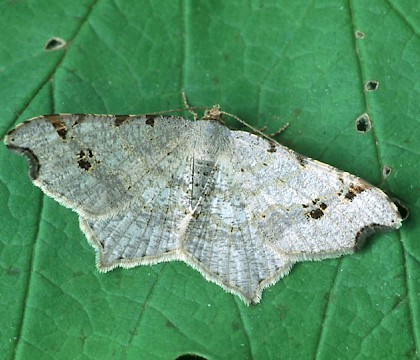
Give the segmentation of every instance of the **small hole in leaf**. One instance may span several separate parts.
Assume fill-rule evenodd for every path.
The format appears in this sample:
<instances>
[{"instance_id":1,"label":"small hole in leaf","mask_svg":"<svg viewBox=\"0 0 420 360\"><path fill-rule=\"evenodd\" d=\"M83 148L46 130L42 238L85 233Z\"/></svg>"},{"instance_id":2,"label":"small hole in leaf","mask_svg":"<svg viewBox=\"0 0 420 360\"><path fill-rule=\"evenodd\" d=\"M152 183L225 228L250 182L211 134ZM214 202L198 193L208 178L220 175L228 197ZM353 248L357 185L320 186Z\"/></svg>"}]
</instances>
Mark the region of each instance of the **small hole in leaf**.
<instances>
[{"instance_id":1,"label":"small hole in leaf","mask_svg":"<svg viewBox=\"0 0 420 360\"><path fill-rule=\"evenodd\" d=\"M379 82L375 80L370 80L366 82L365 86L365 90L368 91L375 91L377 90L379 86Z\"/></svg>"},{"instance_id":2,"label":"small hole in leaf","mask_svg":"<svg viewBox=\"0 0 420 360\"><path fill-rule=\"evenodd\" d=\"M369 131L372 127L371 121L369 115L366 113L365 113L361 115L356 119L356 127L357 131L364 133Z\"/></svg>"},{"instance_id":3,"label":"small hole in leaf","mask_svg":"<svg viewBox=\"0 0 420 360\"><path fill-rule=\"evenodd\" d=\"M388 177L391 173L392 172L392 168L386 165L385 165L382 170L382 175L384 179Z\"/></svg>"},{"instance_id":4,"label":"small hole in leaf","mask_svg":"<svg viewBox=\"0 0 420 360\"><path fill-rule=\"evenodd\" d=\"M56 37L54 37L50 39L46 42L45 49L47 51L54 51L59 49L65 46L66 44L66 43L63 39Z\"/></svg>"},{"instance_id":5,"label":"small hole in leaf","mask_svg":"<svg viewBox=\"0 0 420 360\"><path fill-rule=\"evenodd\" d=\"M207 360L207 358L198 355L192 354L183 354L185 355L180 355L180 356L175 359L177 360Z\"/></svg>"},{"instance_id":6,"label":"small hole in leaf","mask_svg":"<svg viewBox=\"0 0 420 360\"><path fill-rule=\"evenodd\" d=\"M365 38L365 33L361 31L356 31L355 34L356 38L360 38L361 39Z\"/></svg>"}]
</instances>

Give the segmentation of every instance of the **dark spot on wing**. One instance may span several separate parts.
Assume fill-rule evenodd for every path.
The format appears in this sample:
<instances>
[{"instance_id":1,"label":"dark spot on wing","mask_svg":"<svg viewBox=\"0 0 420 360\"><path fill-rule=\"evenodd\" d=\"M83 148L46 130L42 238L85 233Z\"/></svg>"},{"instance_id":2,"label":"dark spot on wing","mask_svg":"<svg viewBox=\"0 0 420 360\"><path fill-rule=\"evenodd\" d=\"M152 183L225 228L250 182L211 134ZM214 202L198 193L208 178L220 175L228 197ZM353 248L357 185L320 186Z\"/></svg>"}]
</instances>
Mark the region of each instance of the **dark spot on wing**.
<instances>
[{"instance_id":1,"label":"dark spot on wing","mask_svg":"<svg viewBox=\"0 0 420 360\"><path fill-rule=\"evenodd\" d=\"M72 115L77 116L77 120L75 120L74 124L73 122L72 128L80 124L86 120L89 115L85 114L74 114Z\"/></svg>"},{"instance_id":2,"label":"dark spot on wing","mask_svg":"<svg viewBox=\"0 0 420 360\"><path fill-rule=\"evenodd\" d=\"M146 115L146 119L145 124L150 125L148 126L154 127L154 124L156 116L154 115Z\"/></svg>"},{"instance_id":3,"label":"dark spot on wing","mask_svg":"<svg viewBox=\"0 0 420 360\"><path fill-rule=\"evenodd\" d=\"M115 115L115 118L114 123L116 127L117 125L117 127L126 122L130 117L129 115Z\"/></svg>"},{"instance_id":4,"label":"dark spot on wing","mask_svg":"<svg viewBox=\"0 0 420 360\"><path fill-rule=\"evenodd\" d=\"M92 166L92 164L88 161L87 161L84 159L79 159L78 162L79 167L86 171L88 171Z\"/></svg>"},{"instance_id":5,"label":"dark spot on wing","mask_svg":"<svg viewBox=\"0 0 420 360\"><path fill-rule=\"evenodd\" d=\"M367 238L371 235L379 230L385 230L388 228L385 226L374 223L368 225L363 227L356 233L354 245L354 250L356 251L360 250L363 246Z\"/></svg>"},{"instance_id":6,"label":"dark spot on wing","mask_svg":"<svg viewBox=\"0 0 420 360\"><path fill-rule=\"evenodd\" d=\"M32 180L36 180L37 179L39 175L40 165L38 158L33 152L31 149L27 148L19 147L11 144L7 144L7 146L10 150L27 157L29 165L29 175ZM9 135L13 134L14 130L12 130L9 134Z\"/></svg>"},{"instance_id":7,"label":"dark spot on wing","mask_svg":"<svg viewBox=\"0 0 420 360\"><path fill-rule=\"evenodd\" d=\"M352 201L357 195L361 193L367 189L367 187L363 187L365 186L351 184L347 192L344 196L346 200Z\"/></svg>"},{"instance_id":8,"label":"dark spot on wing","mask_svg":"<svg viewBox=\"0 0 420 360\"><path fill-rule=\"evenodd\" d=\"M94 165L100 163L100 161L96 160L92 149L87 148L89 149L81 149L79 153L77 155L77 160L78 166L82 169L86 171L92 170Z\"/></svg>"},{"instance_id":9,"label":"dark spot on wing","mask_svg":"<svg viewBox=\"0 0 420 360\"><path fill-rule=\"evenodd\" d=\"M270 144L270 148L267 151L271 153L273 153L277 151L277 147L275 143L271 141L268 143Z\"/></svg>"},{"instance_id":10,"label":"dark spot on wing","mask_svg":"<svg viewBox=\"0 0 420 360\"><path fill-rule=\"evenodd\" d=\"M319 219L324 215L324 211L323 213L322 209L318 208L318 209L313 210L308 213L309 216L313 219Z\"/></svg>"},{"instance_id":11,"label":"dark spot on wing","mask_svg":"<svg viewBox=\"0 0 420 360\"><path fill-rule=\"evenodd\" d=\"M61 139L66 140L67 132L67 127L64 121L62 116L58 114L55 114L51 115L45 116L45 119L51 123L59 136L60 136Z\"/></svg>"},{"instance_id":12,"label":"dark spot on wing","mask_svg":"<svg viewBox=\"0 0 420 360\"><path fill-rule=\"evenodd\" d=\"M407 219L409 215L409 211L407 207L403 204L402 204L400 200L393 198L392 201L396 206L400 215L402 220L406 220Z\"/></svg>"},{"instance_id":13,"label":"dark spot on wing","mask_svg":"<svg viewBox=\"0 0 420 360\"><path fill-rule=\"evenodd\" d=\"M312 219L316 220L322 218L325 214L324 210L326 210L328 206L323 202L319 203L320 201L321 200L317 198L313 200L312 199L311 204L302 204L302 207L306 209L311 209L305 212L305 213L308 218L308 219Z\"/></svg>"},{"instance_id":14,"label":"dark spot on wing","mask_svg":"<svg viewBox=\"0 0 420 360\"><path fill-rule=\"evenodd\" d=\"M308 163L308 159L307 157L297 153L295 153L295 156L297 160L302 167L306 167L306 166Z\"/></svg>"}]
</instances>

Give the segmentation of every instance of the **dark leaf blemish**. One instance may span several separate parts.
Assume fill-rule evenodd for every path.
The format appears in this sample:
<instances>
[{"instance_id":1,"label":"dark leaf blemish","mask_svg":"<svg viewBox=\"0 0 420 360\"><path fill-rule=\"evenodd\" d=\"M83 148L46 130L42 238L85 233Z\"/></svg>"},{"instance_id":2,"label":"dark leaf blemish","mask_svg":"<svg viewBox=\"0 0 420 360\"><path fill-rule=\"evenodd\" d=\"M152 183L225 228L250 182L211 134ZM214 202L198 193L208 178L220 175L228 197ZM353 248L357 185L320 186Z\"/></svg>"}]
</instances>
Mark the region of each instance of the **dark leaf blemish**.
<instances>
[{"instance_id":1,"label":"dark leaf blemish","mask_svg":"<svg viewBox=\"0 0 420 360\"><path fill-rule=\"evenodd\" d=\"M375 91L377 90L379 86L379 82L375 80L370 80L366 82L365 86L365 90L368 91Z\"/></svg>"},{"instance_id":2,"label":"dark leaf blemish","mask_svg":"<svg viewBox=\"0 0 420 360\"><path fill-rule=\"evenodd\" d=\"M386 165L385 165L382 170L382 175L385 180L391 173L392 171L392 168Z\"/></svg>"},{"instance_id":3,"label":"dark leaf blemish","mask_svg":"<svg viewBox=\"0 0 420 360\"><path fill-rule=\"evenodd\" d=\"M370 118L368 114L365 113L361 115L356 119L356 128L358 132L360 132L364 133L369 131L370 129L371 131L372 126Z\"/></svg>"},{"instance_id":4,"label":"dark leaf blemish","mask_svg":"<svg viewBox=\"0 0 420 360\"><path fill-rule=\"evenodd\" d=\"M362 39L365 38L365 33L361 31L357 30L355 33L355 37L358 38Z\"/></svg>"},{"instance_id":5,"label":"dark leaf blemish","mask_svg":"<svg viewBox=\"0 0 420 360\"><path fill-rule=\"evenodd\" d=\"M62 39L57 37L53 37L49 39L45 45L45 50L48 51L54 51L64 47L66 44L65 40Z\"/></svg>"}]
</instances>

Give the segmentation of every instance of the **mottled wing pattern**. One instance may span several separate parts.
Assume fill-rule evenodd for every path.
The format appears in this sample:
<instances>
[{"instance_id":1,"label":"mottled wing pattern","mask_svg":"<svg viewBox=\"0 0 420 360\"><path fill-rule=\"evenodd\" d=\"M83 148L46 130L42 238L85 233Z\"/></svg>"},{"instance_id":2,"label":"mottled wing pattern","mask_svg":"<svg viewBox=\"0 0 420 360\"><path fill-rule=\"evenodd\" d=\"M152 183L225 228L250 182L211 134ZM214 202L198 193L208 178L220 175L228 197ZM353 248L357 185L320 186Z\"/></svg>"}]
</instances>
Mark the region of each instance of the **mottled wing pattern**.
<instances>
[{"instance_id":1,"label":"mottled wing pattern","mask_svg":"<svg viewBox=\"0 0 420 360\"><path fill-rule=\"evenodd\" d=\"M30 177L45 193L79 213L81 227L90 242L97 250L97 265L100 270L107 271L117 266L130 267L175 259L184 261L227 290L240 296L247 304L259 301L262 290L286 274L296 261L334 257L354 251L368 234L379 228L398 228L401 224L401 218L395 205L384 193L359 178L298 154L273 142L242 131L231 131L216 121L191 122L182 118L145 116L79 115L51 115L33 119L20 125L9 133L4 141L11 149L28 157L30 161Z\"/></svg>"},{"instance_id":2,"label":"mottled wing pattern","mask_svg":"<svg viewBox=\"0 0 420 360\"><path fill-rule=\"evenodd\" d=\"M249 227L258 229L265 234L264 240L280 253L292 260L329 258L353 252L364 238L376 228L398 228L401 223L401 218L395 205L383 192L355 176L298 154L281 145L275 144L251 134L237 131L232 133L234 144L232 150L237 163L232 166L232 177L236 177L247 215Z\"/></svg>"},{"instance_id":3,"label":"mottled wing pattern","mask_svg":"<svg viewBox=\"0 0 420 360\"><path fill-rule=\"evenodd\" d=\"M242 193L239 178L232 175L232 162L236 160L229 157L224 157L214 164L212 181L207 184L208 188L204 192L186 229L181 248L190 263L209 279L222 286L228 291L239 294L246 303L259 301L262 289L272 284L287 273L293 264L287 257L275 251L265 239L265 228L252 226L252 220L248 211L247 194Z\"/></svg>"},{"instance_id":4,"label":"mottled wing pattern","mask_svg":"<svg viewBox=\"0 0 420 360\"><path fill-rule=\"evenodd\" d=\"M90 219L81 217L81 227L91 244L98 249L97 262L99 270L107 271L117 266L131 267L143 264L155 263L172 259L176 256L180 238L180 225L186 215L190 203L191 193L191 170L192 156L183 149L183 154L176 154L178 150L160 160L161 169L170 169L170 173L164 172L154 178L155 183L160 183L160 185L151 185L144 188L143 192L137 194L138 201L134 202L131 207L106 217L98 219Z\"/></svg>"},{"instance_id":5,"label":"mottled wing pattern","mask_svg":"<svg viewBox=\"0 0 420 360\"><path fill-rule=\"evenodd\" d=\"M188 138L186 134L190 121L180 118L146 116L72 115L50 115L32 119L21 124L9 133L5 140L10 149L25 155L30 159L30 174L33 182L47 194L66 206L89 218L101 218L130 207L133 201L137 201L146 188L158 193L167 182L161 179L162 171L171 174L172 166L164 168L167 164L163 161L169 153L178 151L181 143L184 151ZM178 164L174 164L174 172Z\"/></svg>"}]
</instances>

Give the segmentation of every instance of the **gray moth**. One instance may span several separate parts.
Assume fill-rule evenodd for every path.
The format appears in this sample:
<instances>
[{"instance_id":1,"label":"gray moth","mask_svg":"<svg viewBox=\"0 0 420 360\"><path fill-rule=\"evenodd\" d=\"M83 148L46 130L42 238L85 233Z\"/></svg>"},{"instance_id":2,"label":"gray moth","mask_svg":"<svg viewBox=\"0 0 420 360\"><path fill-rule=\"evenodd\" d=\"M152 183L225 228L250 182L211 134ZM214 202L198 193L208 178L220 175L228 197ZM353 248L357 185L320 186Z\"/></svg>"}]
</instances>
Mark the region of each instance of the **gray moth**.
<instances>
[{"instance_id":1,"label":"gray moth","mask_svg":"<svg viewBox=\"0 0 420 360\"><path fill-rule=\"evenodd\" d=\"M356 251L369 235L378 230L399 229L402 220L395 204L381 191L360 178L299 154L272 140L246 132L230 130L217 119L191 121L182 117L149 115L135 116L58 114L36 117L19 125L6 136L5 141L9 149L27 157L29 161L31 179L43 192L79 215L81 229L97 252L97 269L105 272L119 266L126 268L166 261L181 260L196 269L208 280L237 295L247 304L259 302L263 289L285 276L296 262L338 257Z\"/></svg>"}]
</instances>

